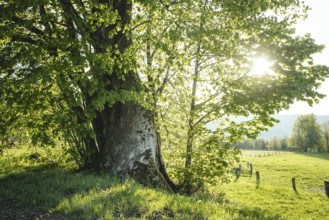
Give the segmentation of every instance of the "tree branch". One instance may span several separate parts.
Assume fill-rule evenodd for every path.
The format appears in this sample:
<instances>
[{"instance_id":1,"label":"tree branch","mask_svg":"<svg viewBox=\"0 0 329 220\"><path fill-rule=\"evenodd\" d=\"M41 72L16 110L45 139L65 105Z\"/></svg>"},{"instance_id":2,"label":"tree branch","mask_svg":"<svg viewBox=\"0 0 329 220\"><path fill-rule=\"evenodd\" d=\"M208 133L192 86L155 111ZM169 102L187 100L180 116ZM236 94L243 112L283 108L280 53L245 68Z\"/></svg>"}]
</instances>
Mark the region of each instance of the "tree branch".
<instances>
[{"instance_id":1,"label":"tree branch","mask_svg":"<svg viewBox=\"0 0 329 220\"><path fill-rule=\"evenodd\" d=\"M28 27L25 25L23 24L26 24L27 21L23 19L16 16L14 16L13 18L12 16L12 21L16 23L16 24L20 24L22 25L30 31L39 36L41 36L45 33L44 32L37 28L33 26L29 27Z\"/></svg>"},{"instance_id":2,"label":"tree branch","mask_svg":"<svg viewBox=\"0 0 329 220\"><path fill-rule=\"evenodd\" d=\"M12 41L15 41L24 43L28 43L33 45L37 45L38 43L38 42L30 38L23 36L16 35L12 35Z\"/></svg>"},{"instance_id":3,"label":"tree branch","mask_svg":"<svg viewBox=\"0 0 329 220\"><path fill-rule=\"evenodd\" d=\"M73 21L75 21L75 24L80 33L85 33L87 30L88 29L86 24L85 23L83 18L81 18L79 14L75 9L73 5L70 0L59 0L62 6L62 8L64 12L64 16L67 23L69 24L70 28L71 28L75 29L73 23Z\"/></svg>"}]
</instances>

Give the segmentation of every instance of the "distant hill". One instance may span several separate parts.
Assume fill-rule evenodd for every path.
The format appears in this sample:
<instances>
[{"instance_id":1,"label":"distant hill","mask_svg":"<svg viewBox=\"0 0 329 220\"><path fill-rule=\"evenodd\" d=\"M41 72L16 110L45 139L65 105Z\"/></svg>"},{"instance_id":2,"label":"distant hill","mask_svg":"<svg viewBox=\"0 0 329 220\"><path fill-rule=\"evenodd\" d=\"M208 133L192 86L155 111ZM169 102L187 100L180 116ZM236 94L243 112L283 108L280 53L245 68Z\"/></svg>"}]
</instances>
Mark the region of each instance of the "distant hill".
<instances>
[{"instance_id":1,"label":"distant hill","mask_svg":"<svg viewBox=\"0 0 329 220\"><path fill-rule=\"evenodd\" d=\"M280 122L276 124L266 132L262 132L259 136L259 138L270 139L271 137L278 136L282 137L289 136L291 135L292 129L294 124L296 120L300 115L275 115L274 117L279 120L280 120ZM320 124L324 122L329 121L329 115L318 115L316 116L317 120Z\"/></svg>"},{"instance_id":2,"label":"distant hill","mask_svg":"<svg viewBox=\"0 0 329 220\"><path fill-rule=\"evenodd\" d=\"M269 139L276 136L281 137L290 136L292 131L293 126L296 120L300 115L275 115L274 118L278 119L280 122L276 124L267 131L265 132L261 132L258 138ZM324 122L329 121L329 115L317 115L317 120L320 124ZM231 119L235 121L235 122L240 123L249 119L251 119L250 117L246 118L247 117L237 117ZM215 129L219 126L214 123L209 123L208 122L207 127L211 129Z\"/></svg>"}]
</instances>

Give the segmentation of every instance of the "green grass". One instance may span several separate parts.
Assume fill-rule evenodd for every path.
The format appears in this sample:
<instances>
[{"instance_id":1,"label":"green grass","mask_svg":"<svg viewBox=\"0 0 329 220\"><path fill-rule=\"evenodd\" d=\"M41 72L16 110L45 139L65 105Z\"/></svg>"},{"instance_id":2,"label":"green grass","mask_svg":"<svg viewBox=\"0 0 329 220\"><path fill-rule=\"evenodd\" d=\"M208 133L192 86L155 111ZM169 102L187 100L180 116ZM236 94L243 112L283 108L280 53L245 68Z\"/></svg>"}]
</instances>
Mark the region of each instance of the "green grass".
<instances>
[{"instance_id":1,"label":"green grass","mask_svg":"<svg viewBox=\"0 0 329 220\"><path fill-rule=\"evenodd\" d=\"M0 198L11 198L22 201L28 204L42 208L46 212L53 213L61 216L65 219L329 219L329 200L325 195L323 189L323 180L329 177L329 154L301 154L285 153L267 156L269 153L259 152L244 152L240 162L245 173L237 180L230 183L212 187L208 193L201 193L191 196L171 194L160 189L151 189L140 185L132 180L119 180L105 173L76 173L72 171L77 167L64 156L59 149L43 150L37 152L22 148L6 150L0 158ZM246 162L252 163L255 171L260 171L261 183L258 188L255 183L255 175L250 176L247 172ZM298 195L292 190L291 181L292 176L296 178Z\"/></svg>"},{"instance_id":2,"label":"green grass","mask_svg":"<svg viewBox=\"0 0 329 220\"><path fill-rule=\"evenodd\" d=\"M190 197L169 193L160 189L152 189L144 187L132 180L121 181L105 173L73 173L74 165L65 166L62 157L48 158L50 151L39 151L40 157L36 160L27 149L13 149L6 151L4 155L0 158L0 197L5 198L13 198L35 206L41 207L44 211L60 215L65 219L141 219L157 218L168 219L172 218L185 219L203 219L207 217L210 219L216 219L218 215L226 218L230 218L230 214L225 213L225 207L217 202L220 198L215 197L211 199L204 196L194 196Z\"/></svg>"},{"instance_id":3,"label":"green grass","mask_svg":"<svg viewBox=\"0 0 329 220\"><path fill-rule=\"evenodd\" d=\"M222 190L226 192L226 198L230 201L242 206L254 207L255 209L260 208L267 213L277 214L278 218L289 219L329 219L329 199L325 196L324 189L324 180L329 178L329 154L304 153L274 153L249 151L243 151L243 155L241 159L242 171L242 175L238 180L226 185L222 185ZM259 171L260 175L260 184L257 188L256 183L255 171ZM248 175L250 170L247 166L247 162L253 164L253 176ZM292 178L296 178L296 183L297 193L295 193L292 187Z\"/></svg>"}]
</instances>

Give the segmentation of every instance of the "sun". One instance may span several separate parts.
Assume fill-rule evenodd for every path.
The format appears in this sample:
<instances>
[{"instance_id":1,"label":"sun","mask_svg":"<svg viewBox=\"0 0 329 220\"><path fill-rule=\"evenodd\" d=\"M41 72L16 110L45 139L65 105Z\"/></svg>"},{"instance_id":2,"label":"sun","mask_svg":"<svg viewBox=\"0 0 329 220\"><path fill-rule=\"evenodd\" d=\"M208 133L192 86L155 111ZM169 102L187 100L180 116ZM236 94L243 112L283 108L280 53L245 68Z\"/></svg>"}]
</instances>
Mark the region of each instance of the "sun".
<instances>
[{"instance_id":1,"label":"sun","mask_svg":"<svg viewBox=\"0 0 329 220\"><path fill-rule=\"evenodd\" d=\"M273 62L269 61L267 58L261 57L257 57L259 58L255 58L252 62L251 75L258 76L268 75L273 74L273 72L272 68Z\"/></svg>"}]
</instances>

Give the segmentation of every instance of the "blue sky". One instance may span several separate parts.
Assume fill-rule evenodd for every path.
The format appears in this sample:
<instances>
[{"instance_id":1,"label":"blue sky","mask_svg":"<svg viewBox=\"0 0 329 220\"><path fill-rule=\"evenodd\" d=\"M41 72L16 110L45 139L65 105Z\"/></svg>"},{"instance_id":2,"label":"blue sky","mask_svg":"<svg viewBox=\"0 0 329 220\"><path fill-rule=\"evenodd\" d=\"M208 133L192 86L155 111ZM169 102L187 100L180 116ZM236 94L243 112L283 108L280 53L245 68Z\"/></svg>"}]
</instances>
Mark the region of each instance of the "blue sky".
<instances>
[{"instance_id":1,"label":"blue sky","mask_svg":"<svg viewBox=\"0 0 329 220\"><path fill-rule=\"evenodd\" d=\"M315 39L318 44L324 44L327 48L320 54L315 54L314 59L315 63L329 65L329 8L329 0L305 0L305 3L313 9L309 13L308 17L305 21L301 21L297 24L296 28L297 34L301 35L303 34L310 33L313 38ZM329 79L327 79L319 90L322 93L327 95L320 103L311 107L306 103L302 102L298 102L292 105L289 110L282 111L280 114L308 114L313 113L317 115L329 115Z\"/></svg>"}]
</instances>

